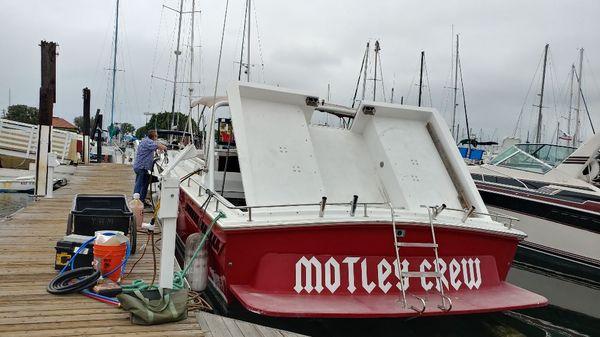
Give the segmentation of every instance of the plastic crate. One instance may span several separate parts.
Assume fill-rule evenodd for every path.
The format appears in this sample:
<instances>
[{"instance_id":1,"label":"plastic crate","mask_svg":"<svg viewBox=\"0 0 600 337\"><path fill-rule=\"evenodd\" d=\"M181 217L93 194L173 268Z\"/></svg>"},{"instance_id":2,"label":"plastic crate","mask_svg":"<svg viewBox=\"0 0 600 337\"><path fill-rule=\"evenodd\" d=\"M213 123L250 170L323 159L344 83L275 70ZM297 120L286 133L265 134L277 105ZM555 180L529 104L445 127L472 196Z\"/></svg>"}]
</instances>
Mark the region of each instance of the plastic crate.
<instances>
[{"instance_id":1,"label":"plastic crate","mask_svg":"<svg viewBox=\"0 0 600 337\"><path fill-rule=\"evenodd\" d=\"M75 234L89 236L94 236L96 231L105 230L111 230L120 231L129 236L130 240L132 253L135 252L136 240L136 230L132 211L129 209L125 195L113 194L78 194L74 197L72 210L69 215L66 235Z\"/></svg>"}]
</instances>

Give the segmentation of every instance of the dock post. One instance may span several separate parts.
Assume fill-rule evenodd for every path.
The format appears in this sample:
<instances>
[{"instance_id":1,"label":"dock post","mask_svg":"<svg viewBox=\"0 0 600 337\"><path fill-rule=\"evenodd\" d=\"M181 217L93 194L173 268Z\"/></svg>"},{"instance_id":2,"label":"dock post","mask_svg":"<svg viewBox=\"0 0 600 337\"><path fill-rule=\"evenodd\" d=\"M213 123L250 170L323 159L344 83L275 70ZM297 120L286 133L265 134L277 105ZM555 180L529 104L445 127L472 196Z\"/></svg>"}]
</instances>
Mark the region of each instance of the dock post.
<instances>
[{"instance_id":1,"label":"dock post","mask_svg":"<svg viewBox=\"0 0 600 337\"><path fill-rule=\"evenodd\" d=\"M95 127L93 131L93 135L97 135L95 137L96 141L97 157L97 163L102 163L102 122L103 124L102 117L103 116L100 112L100 109L97 109L96 115L95 118Z\"/></svg>"},{"instance_id":2,"label":"dock post","mask_svg":"<svg viewBox=\"0 0 600 337\"><path fill-rule=\"evenodd\" d=\"M179 192L179 178L171 175L168 175L162 178L161 185L161 203L158 215L162 223L162 239L159 280L159 287L173 289L173 280L176 237L176 225L178 212Z\"/></svg>"},{"instance_id":3,"label":"dock post","mask_svg":"<svg viewBox=\"0 0 600 337\"><path fill-rule=\"evenodd\" d=\"M82 159L84 164L88 165L90 156L89 150L89 146L90 140L89 142L90 128L90 106L91 92L87 87L83 89L83 128L82 133L83 137L82 150Z\"/></svg>"},{"instance_id":4,"label":"dock post","mask_svg":"<svg viewBox=\"0 0 600 337\"><path fill-rule=\"evenodd\" d=\"M52 186L52 182L48 183L48 155L51 151L52 117L53 119L53 105L56 101L56 48L57 44L53 42L41 41L40 45L41 49L41 85L39 95L38 136L38 140L36 156L35 195L40 196L46 196L48 193L48 186Z\"/></svg>"}]
</instances>

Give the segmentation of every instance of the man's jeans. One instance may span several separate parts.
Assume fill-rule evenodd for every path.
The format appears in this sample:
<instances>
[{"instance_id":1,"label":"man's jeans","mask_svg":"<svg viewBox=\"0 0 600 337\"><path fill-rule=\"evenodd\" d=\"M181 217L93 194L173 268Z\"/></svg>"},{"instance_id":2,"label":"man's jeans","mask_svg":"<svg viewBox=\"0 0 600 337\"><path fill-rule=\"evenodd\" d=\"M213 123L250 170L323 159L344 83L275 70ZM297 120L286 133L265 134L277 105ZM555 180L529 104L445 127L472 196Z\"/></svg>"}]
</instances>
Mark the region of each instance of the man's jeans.
<instances>
[{"instance_id":1,"label":"man's jeans","mask_svg":"<svg viewBox=\"0 0 600 337\"><path fill-rule=\"evenodd\" d=\"M150 175L149 175L147 170L141 169L137 169L133 171L137 174L136 175L134 190L134 193L139 193L140 195L140 200L144 202L145 202L148 188L148 184Z\"/></svg>"}]
</instances>

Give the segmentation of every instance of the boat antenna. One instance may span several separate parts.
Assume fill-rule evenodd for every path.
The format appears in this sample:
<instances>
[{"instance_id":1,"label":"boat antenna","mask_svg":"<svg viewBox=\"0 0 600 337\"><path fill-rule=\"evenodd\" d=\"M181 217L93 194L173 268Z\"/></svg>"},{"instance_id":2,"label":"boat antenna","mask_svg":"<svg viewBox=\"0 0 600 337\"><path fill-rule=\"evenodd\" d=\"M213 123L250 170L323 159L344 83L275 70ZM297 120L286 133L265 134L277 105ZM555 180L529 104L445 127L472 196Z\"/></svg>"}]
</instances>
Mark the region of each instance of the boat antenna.
<instances>
[{"instance_id":1,"label":"boat antenna","mask_svg":"<svg viewBox=\"0 0 600 337\"><path fill-rule=\"evenodd\" d=\"M172 97L171 114L170 129L171 131L175 125L176 127L175 116L175 106L177 86L178 68L179 61L179 57L181 54L180 48L181 32L182 21L183 9L183 4L184 0L180 0L180 7L178 13L179 14L178 21L178 25L177 44L175 52L174 50L175 56L175 63L173 85Z\"/></svg>"},{"instance_id":2,"label":"boat antenna","mask_svg":"<svg viewBox=\"0 0 600 337\"><path fill-rule=\"evenodd\" d=\"M421 107L422 97L423 76L423 69L425 53L424 51L421 51L420 68L420 78L419 83L418 102L418 106Z\"/></svg>"},{"instance_id":3,"label":"boat antenna","mask_svg":"<svg viewBox=\"0 0 600 337\"><path fill-rule=\"evenodd\" d=\"M367 42L366 52L365 57L365 65L363 71L363 81L362 90L361 101L364 101L366 92L367 71L368 65L368 61L370 46L370 42Z\"/></svg>"},{"instance_id":4,"label":"boat antenna","mask_svg":"<svg viewBox=\"0 0 600 337\"><path fill-rule=\"evenodd\" d=\"M368 41L366 47L361 64L361 68L360 69L359 74L356 85L355 90L352 101L352 108L356 107L355 106L356 101L359 87L363 72L363 70L366 66L365 64L368 57L369 45ZM363 100L364 98L364 84L363 86Z\"/></svg>"},{"instance_id":5,"label":"boat antenna","mask_svg":"<svg viewBox=\"0 0 600 337\"><path fill-rule=\"evenodd\" d=\"M119 0L116 0L116 8L115 23L114 38L113 55L112 76L111 112L110 117L110 123L108 135L109 143L112 139L112 131L114 127L114 119L115 97L116 78L117 66L117 59L118 37L119 10Z\"/></svg>"},{"instance_id":6,"label":"boat antenna","mask_svg":"<svg viewBox=\"0 0 600 337\"><path fill-rule=\"evenodd\" d=\"M575 129L572 146L574 147L578 147L580 136L580 114L582 82L582 75L583 57L584 49L580 48L579 68L578 75L578 89L577 102L575 112L576 112L575 125Z\"/></svg>"},{"instance_id":7,"label":"boat antenna","mask_svg":"<svg viewBox=\"0 0 600 337\"><path fill-rule=\"evenodd\" d=\"M452 127L452 135L454 135L455 131L456 118L457 98L458 85L457 83L458 73L458 69L459 47L459 36L460 35L456 34L456 49L455 54L456 52L454 63L454 85L452 89L453 89L453 104ZM457 140L458 138L458 132L457 135Z\"/></svg>"},{"instance_id":8,"label":"boat antenna","mask_svg":"<svg viewBox=\"0 0 600 337\"><path fill-rule=\"evenodd\" d=\"M542 78L540 94L540 99L538 107L539 107L538 117L536 129L536 133L535 142L537 143L541 143L542 123L543 96L544 94L545 78L546 72L547 60L549 44L546 44L544 48L544 57L542 74Z\"/></svg>"},{"instance_id":9,"label":"boat antenna","mask_svg":"<svg viewBox=\"0 0 600 337\"><path fill-rule=\"evenodd\" d=\"M376 101L376 94L377 74L378 62L380 47L379 42L377 39L375 42L375 46L374 53L375 51L374 58L374 68L373 87L373 101Z\"/></svg>"}]
</instances>

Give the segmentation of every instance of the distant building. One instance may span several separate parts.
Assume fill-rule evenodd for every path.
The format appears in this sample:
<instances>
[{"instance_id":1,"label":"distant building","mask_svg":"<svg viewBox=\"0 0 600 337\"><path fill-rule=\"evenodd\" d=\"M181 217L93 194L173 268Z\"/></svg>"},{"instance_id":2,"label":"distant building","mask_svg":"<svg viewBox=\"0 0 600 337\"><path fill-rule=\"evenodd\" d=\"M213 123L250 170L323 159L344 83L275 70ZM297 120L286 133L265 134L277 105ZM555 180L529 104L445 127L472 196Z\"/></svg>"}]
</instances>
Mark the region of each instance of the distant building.
<instances>
[{"instance_id":1,"label":"distant building","mask_svg":"<svg viewBox=\"0 0 600 337\"><path fill-rule=\"evenodd\" d=\"M53 117L52 121L52 125L54 128L66 131L79 132L78 127L64 119L59 117Z\"/></svg>"}]
</instances>

